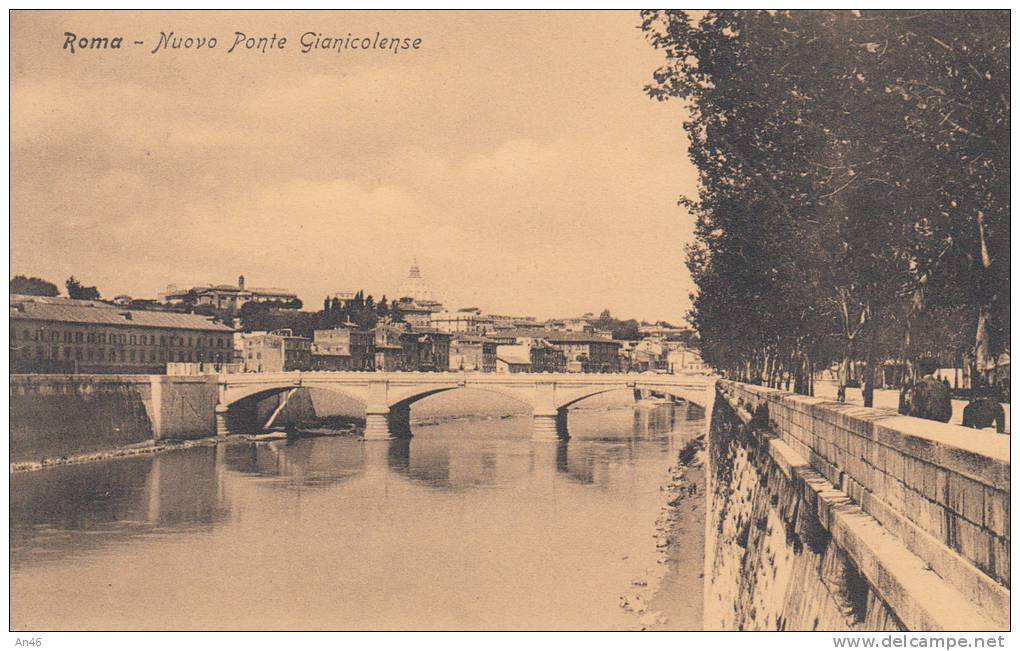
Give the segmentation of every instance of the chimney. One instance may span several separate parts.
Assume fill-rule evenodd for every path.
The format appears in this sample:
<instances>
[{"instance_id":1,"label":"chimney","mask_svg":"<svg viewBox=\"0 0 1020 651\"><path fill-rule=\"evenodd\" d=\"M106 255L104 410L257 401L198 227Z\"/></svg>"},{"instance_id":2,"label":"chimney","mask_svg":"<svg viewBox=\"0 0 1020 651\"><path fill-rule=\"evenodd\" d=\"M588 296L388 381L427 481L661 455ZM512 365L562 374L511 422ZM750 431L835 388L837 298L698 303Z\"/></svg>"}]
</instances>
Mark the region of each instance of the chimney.
<instances>
[{"instance_id":1,"label":"chimney","mask_svg":"<svg viewBox=\"0 0 1020 651\"><path fill-rule=\"evenodd\" d=\"M238 279L238 285L239 289L244 290L245 284L245 279L243 275L240 275Z\"/></svg>"}]
</instances>

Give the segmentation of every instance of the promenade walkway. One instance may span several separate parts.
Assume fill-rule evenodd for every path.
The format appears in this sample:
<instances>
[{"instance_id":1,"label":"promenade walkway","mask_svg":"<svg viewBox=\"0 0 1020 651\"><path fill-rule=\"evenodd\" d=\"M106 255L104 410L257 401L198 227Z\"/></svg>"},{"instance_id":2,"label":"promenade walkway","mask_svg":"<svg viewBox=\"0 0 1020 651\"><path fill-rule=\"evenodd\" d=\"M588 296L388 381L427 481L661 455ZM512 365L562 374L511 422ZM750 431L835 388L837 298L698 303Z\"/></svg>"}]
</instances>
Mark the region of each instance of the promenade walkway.
<instances>
[{"instance_id":1,"label":"promenade walkway","mask_svg":"<svg viewBox=\"0 0 1020 651\"><path fill-rule=\"evenodd\" d=\"M886 408L895 410L898 408L899 392L891 389L877 389L874 393L874 406L878 408ZM834 381L818 379L815 384L815 396L835 400L837 393L837 385ZM969 401L952 399L953 413L950 424L962 424L963 409ZM863 405L863 396L860 388L848 388L846 393L847 403ZM1006 420L1006 433L1011 431L1010 407L1009 403L1003 403ZM994 427L984 430L995 434Z\"/></svg>"}]
</instances>

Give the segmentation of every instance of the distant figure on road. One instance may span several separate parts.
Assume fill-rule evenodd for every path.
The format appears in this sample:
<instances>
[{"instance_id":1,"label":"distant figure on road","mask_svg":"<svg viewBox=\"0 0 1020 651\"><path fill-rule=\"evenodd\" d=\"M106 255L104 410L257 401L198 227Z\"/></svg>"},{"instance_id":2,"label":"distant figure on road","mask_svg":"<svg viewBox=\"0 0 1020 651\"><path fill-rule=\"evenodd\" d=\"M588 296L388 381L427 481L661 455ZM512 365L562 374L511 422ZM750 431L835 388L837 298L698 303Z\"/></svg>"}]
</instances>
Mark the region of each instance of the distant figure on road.
<instances>
[{"instance_id":1,"label":"distant figure on road","mask_svg":"<svg viewBox=\"0 0 1020 651\"><path fill-rule=\"evenodd\" d=\"M998 433L1005 433L1005 417L1004 410L1001 404L992 398L978 398L970 402L963 410L963 426L981 429L988 427L994 422Z\"/></svg>"},{"instance_id":2,"label":"distant figure on road","mask_svg":"<svg viewBox=\"0 0 1020 651\"><path fill-rule=\"evenodd\" d=\"M901 391L899 409L899 413L910 416L943 422L948 422L952 415L952 406L949 388L933 376L937 366L936 362L926 360L918 364L923 377L911 385L905 385Z\"/></svg>"}]
</instances>

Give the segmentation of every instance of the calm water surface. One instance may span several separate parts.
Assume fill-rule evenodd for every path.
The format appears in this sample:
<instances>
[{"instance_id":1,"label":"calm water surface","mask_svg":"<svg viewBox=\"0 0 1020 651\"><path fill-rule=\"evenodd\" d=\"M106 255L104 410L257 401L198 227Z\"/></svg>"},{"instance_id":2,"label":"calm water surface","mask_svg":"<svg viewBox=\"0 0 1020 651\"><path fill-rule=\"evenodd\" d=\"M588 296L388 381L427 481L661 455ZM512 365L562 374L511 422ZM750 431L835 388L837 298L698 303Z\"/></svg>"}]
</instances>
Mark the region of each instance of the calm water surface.
<instances>
[{"instance_id":1,"label":"calm water surface","mask_svg":"<svg viewBox=\"0 0 1020 651\"><path fill-rule=\"evenodd\" d=\"M619 596L656 564L653 529L663 497L659 489L684 442L702 431L703 420L689 419L685 408L621 409L571 412L569 443L531 443L531 417L461 420L416 427L411 440L383 442L328 438L196 448L154 456L71 466L11 475L11 627L22 630L43 629L626 629L635 622L617 606Z\"/></svg>"}]
</instances>

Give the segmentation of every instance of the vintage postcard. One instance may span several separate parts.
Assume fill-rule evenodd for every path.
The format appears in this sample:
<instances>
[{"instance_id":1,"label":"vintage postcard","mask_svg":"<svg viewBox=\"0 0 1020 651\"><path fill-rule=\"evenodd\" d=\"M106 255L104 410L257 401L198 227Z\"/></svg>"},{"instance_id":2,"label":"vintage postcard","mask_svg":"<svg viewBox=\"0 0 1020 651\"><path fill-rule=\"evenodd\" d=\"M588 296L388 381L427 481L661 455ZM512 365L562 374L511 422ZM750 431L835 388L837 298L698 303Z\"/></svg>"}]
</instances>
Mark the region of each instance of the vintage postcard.
<instances>
[{"instance_id":1,"label":"vintage postcard","mask_svg":"<svg viewBox=\"0 0 1020 651\"><path fill-rule=\"evenodd\" d=\"M972 10L651 10L573 11L11 11L10 22L9 518L10 644L44 648L59 631L829 631L825 645L998 647L1010 627L1010 13Z\"/></svg>"}]
</instances>

